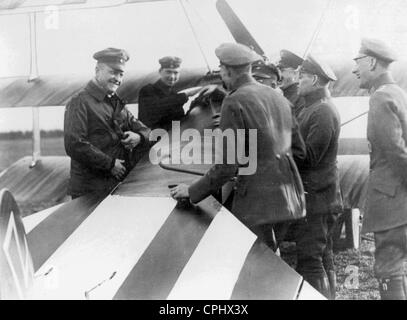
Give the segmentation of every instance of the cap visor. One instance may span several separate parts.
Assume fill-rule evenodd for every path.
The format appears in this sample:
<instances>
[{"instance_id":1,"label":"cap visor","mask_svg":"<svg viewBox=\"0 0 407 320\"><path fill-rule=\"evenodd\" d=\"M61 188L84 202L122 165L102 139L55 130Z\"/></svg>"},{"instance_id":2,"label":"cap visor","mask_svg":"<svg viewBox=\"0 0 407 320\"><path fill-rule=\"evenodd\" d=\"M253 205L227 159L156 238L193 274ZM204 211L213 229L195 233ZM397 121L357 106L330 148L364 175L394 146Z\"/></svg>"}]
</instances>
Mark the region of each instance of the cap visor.
<instances>
[{"instance_id":1,"label":"cap visor","mask_svg":"<svg viewBox=\"0 0 407 320\"><path fill-rule=\"evenodd\" d=\"M125 70L125 66L124 64L116 63L112 63L110 62L105 64L112 68L116 70L118 70L124 72Z\"/></svg>"}]
</instances>

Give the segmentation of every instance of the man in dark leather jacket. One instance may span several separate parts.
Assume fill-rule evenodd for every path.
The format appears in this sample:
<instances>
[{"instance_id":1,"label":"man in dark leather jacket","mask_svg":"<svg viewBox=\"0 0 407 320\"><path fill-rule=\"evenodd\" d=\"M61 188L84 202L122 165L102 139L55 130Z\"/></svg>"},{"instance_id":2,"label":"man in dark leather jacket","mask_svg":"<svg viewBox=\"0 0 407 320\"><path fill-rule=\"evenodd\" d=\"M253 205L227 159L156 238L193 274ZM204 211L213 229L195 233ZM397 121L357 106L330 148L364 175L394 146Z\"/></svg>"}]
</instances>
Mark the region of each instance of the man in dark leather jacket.
<instances>
[{"instance_id":1,"label":"man in dark leather jacket","mask_svg":"<svg viewBox=\"0 0 407 320\"><path fill-rule=\"evenodd\" d=\"M160 79L153 84L149 84L140 89L139 97L138 101L139 105L139 111L138 118L146 125L152 129L159 128L167 130L171 128L172 121L179 121L185 116L183 105L187 102L189 97L194 95L200 90L198 88L181 93L174 92L174 85L178 82L180 75L180 66L182 61L179 57L167 56L159 59L160 67L159 71Z\"/></svg>"},{"instance_id":2,"label":"man in dark leather jacket","mask_svg":"<svg viewBox=\"0 0 407 320\"><path fill-rule=\"evenodd\" d=\"M299 83L299 94L304 98L304 106L297 118L302 136L306 147L306 156L304 160L297 162L306 194L307 218L296 224L297 260L297 271L314 287L327 297L333 297L335 293L330 291L330 285L325 267L329 267L334 274L333 265L333 254L330 258L330 263L322 260L327 246L328 229L328 219L342 210L342 201L339 186L339 178L336 158L338 149L340 126L340 119L339 114L330 97L328 87L329 81L335 81L336 77L330 67L310 54L301 65ZM330 278L332 283L334 279L333 274Z\"/></svg>"},{"instance_id":3,"label":"man in dark leather jacket","mask_svg":"<svg viewBox=\"0 0 407 320\"><path fill-rule=\"evenodd\" d=\"M87 86L71 99L66 107L64 121L64 136L65 150L71 158L71 166L69 191L73 199L91 192L105 192L110 190L118 184L135 164L139 157L138 152L139 148L148 145L150 129L135 118L125 106L124 102L117 96L116 91L121 84L126 61L130 58L125 50L109 48L93 54L97 62L95 78L90 81Z\"/></svg>"}]
</instances>

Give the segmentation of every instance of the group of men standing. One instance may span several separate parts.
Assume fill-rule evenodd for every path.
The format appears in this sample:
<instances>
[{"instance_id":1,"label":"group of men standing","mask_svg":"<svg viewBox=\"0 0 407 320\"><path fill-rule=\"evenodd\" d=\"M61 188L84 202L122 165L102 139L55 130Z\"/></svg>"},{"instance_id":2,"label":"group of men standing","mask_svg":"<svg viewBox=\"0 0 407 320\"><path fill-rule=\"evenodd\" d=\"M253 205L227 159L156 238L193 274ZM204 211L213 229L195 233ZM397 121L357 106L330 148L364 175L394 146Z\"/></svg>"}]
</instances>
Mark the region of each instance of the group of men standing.
<instances>
[{"instance_id":1,"label":"group of men standing","mask_svg":"<svg viewBox=\"0 0 407 320\"><path fill-rule=\"evenodd\" d=\"M308 282L328 298L335 298L336 280L330 235L337 215L342 209L337 162L338 143L340 130L340 118L329 92L329 84L337 78L329 66L310 54L304 59L287 50L281 51L281 59L277 66L265 63L253 50L241 44L227 43L218 47L215 52L220 62L220 75L227 94L222 104L219 126L221 130L257 129L257 171L252 175L239 175L239 163L231 164L226 161L215 165L201 178L190 185L180 184L170 190L171 197L178 200L187 198L195 204L217 191L232 178L236 180L231 208L232 213L275 250L290 229L296 243L297 270ZM139 95L139 121L133 117L116 93L122 79L125 63L130 58L124 50L109 48L94 54L97 63L95 79L67 104L65 118L65 148L71 159L71 195L77 197L92 191L111 188L120 181L139 159L139 153L149 147L149 129L161 128L168 129L172 121L181 119L184 115L183 106L199 89L179 94L172 89L179 78L181 59L172 56L160 59L159 80L142 88ZM407 284L403 266L407 252L407 146L407 96L391 79L387 69L394 57L390 49L380 41L364 39L354 72L361 81L361 87L375 90L370 101L368 138L372 148L368 203L365 221L366 231L375 232L376 248L375 271L380 283L381 298L407 298Z\"/></svg>"},{"instance_id":2,"label":"group of men standing","mask_svg":"<svg viewBox=\"0 0 407 320\"><path fill-rule=\"evenodd\" d=\"M195 204L219 188L233 176L238 176L235 195L231 211L254 232L275 250L288 228L292 229L296 241L297 261L297 271L312 285L327 297L333 298L336 284L333 266L333 253L327 254L327 244L330 218L341 211L341 200L336 160L340 127L339 115L330 98L328 87L330 81L337 80L330 67L310 55L305 60L286 50L282 51L281 60L279 65L286 77L282 89L289 99L285 98L275 89L281 73L274 65L256 64L252 75L251 65L260 58L250 52L248 48L238 44L225 44L217 49L216 53L220 61L222 78L229 92L222 105L220 129L257 129L258 141L258 168L255 175L246 177L238 174L238 166L222 164L214 166L205 176L190 186L180 185L172 190L172 196L177 199L189 197ZM301 205L293 207L296 201L302 201L298 196L299 189L294 178L298 167L305 193L306 217L302 216ZM285 208L290 208L295 214L285 213ZM284 220L298 220L288 225ZM290 165L295 161L296 165Z\"/></svg>"}]
</instances>

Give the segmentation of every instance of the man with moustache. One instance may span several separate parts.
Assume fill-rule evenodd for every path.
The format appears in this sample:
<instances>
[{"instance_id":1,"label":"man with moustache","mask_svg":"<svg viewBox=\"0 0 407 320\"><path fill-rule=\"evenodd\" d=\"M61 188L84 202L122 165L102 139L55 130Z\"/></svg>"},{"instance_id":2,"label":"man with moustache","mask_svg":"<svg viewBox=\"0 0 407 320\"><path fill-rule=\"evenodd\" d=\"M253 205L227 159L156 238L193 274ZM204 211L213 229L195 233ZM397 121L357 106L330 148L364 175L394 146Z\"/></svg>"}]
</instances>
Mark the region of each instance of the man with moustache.
<instances>
[{"instance_id":1,"label":"man with moustache","mask_svg":"<svg viewBox=\"0 0 407 320\"><path fill-rule=\"evenodd\" d=\"M255 80L274 89L279 90L278 85L281 80L281 73L277 67L274 64L261 61L253 64L252 69L253 76Z\"/></svg>"},{"instance_id":2,"label":"man with moustache","mask_svg":"<svg viewBox=\"0 0 407 320\"><path fill-rule=\"evenodd\" d=\"M303 59L289 50L281 50L280 55L280 60L277 66L281 72L281 81L280 88L283 92L284 96L291 102L294 116L297 117L302 109L303 107L303 98L299 95L298 90L298 68L303 63Z\"/></svg>"},{"instance_id":3,"label":"man with moustache","mask_svg":"<svg viewBox=\"0 0 407 320\"><path fill-rule=\"evenodd\" d=\"M327 271L334 271L333 264L333 255L329 256L329 261L324 261L324 256L327 245L330 219L342 210L342 200L340 195L338 169L336 161L340 128L340 118L336 108L331 99L328 87L330 81L335 81L336 77L329 66L309 55L303 62L300 68L299 79L299 94L304 98L304 106L297 118L301 134L306 146L306 156L303 160L297 161L298 166L306 194L306 201L307 215L306 219L297 222L294 227L295 231L297 258L297 271L315 288L328 298L333 298L335 293L330 290L330 282L334 281L333 274L328 280Z\"/></svg>"},{"instance_id":4,"label":"man with moustache","mask_svg":"<svg viewBox=\"0 0 407 320\"><path fill-rule=\"evenodd\" d=\"M66 107L64 119L64 140L66 152L71 158L70 184L68 188L73 199L92 192L106 192L115 187L135 164L137 160L139 148L149 144L149 129L132 115L116 92L122 82L125 69L125 63L129 60L129 56L125 50L113 48L108 48L93 54L94 59L98 61L95 70L95 78L90 81L87 86L71 99Z\"/></svg>"},{"instance_id":5,"label":"man with moustache","mask_svg":"<svg viewBox=\"0 0 407 320\"><path fill-rule=\"evenodd\" d=\"M371 94L369 105L367 135L370 147L370 168L367 199L362 229L362 233L373 232L375 240L375 259L374 270L375 276L378 280L381 299L386 300L407 300L407 279L405 266L407 259L407 94L394 81L389 70L390 64L396 60L396 54L384 42L374 39L363 39L359 53L354 59L355 65L353 72L360 81L360 87L369 90Z\"/></svg>"},{"instance_id":6,"label":"man with moustache","mask_svg":"<svg viewBox=\"0 0 407 320\"><path fill-rule=\"evenodd\" d=\"M189 97L194 96L201 88L197 88L183 93L178 93L174 91L174 86L179 80L181 71L180 66L182 61L179 57L171 56L166 56L159 60L160 67L159 71L160 79L153 84L149 84L140 89L139 97L138 101L139 105L139 112L138 117L143 123L152 129L158 128L162 128L167 130L171 128L172 122L181 120L185 116L183 105L187 102Z\"/></svg>"},{"instance_id":7,"label":"man with moustache","mask_svg":"<svg viewBox=\"0 0 407 320\"><path fill-rule=\"evenodd\" d=\"M220 131L231 130L236 134L237 130L244 130L247 137L249 129L256 130L257 136L257 167L255 172L251 174L241 174L242 169L237 162L237 155L234 153L234 163L228 162L228 151L224 144L222 164L215 164L206 174L191 185L181 184L171 189L170 193L172 197L178 200L189 198L191 202L196 203L215 193L227 182L232 178L236 177L235 192L231 212L273 249L277 249L272 229L274 223L301 217L305 215L304 200L302 185L291 152L291 139L292 117L289 103L285 98L270 87L260 84L253 79L251 69L251 63L263 59L251 49L241 44L235 43L224 43L214 51L220 61L220 74L229 91L223 102L221 110ZM244 143L244 150L249 150L249 140L241 141L236 138L238 144ZM235 153L238 147L234 148Z\"/></svg>"}]
</instances>

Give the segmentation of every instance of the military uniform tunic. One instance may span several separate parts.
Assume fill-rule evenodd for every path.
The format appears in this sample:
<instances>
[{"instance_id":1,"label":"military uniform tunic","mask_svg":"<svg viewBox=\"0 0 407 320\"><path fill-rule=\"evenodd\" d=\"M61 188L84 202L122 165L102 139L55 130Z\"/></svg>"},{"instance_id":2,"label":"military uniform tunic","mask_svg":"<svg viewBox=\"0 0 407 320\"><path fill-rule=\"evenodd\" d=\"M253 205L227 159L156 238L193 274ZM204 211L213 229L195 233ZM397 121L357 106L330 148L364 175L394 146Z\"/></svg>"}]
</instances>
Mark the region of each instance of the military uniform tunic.
<instances>
[{"instance_id":1,"label":"military uniform tunic","mask_svg":"<svg viewBox=\"0 0 407 320\"><path fill-rule=\"evenodd\" d=\"M180 120L184 117L184 111L183 106L188 100L186 93L179 93L173 92L171 87L167 86L159 79L156 83L147 85L140 89L138 104L139 102L139 118L144 124L153 129L158 128L163 128L167 130L171 128L171 121Z\"/></svg>"},{"instance_id":2,"label":"military uniform tunic","mask_svg":"<svg viewBox=\"0 0 407 320\"><path fill-rule=\"evenodd\" d=\"M340 117L329 96L329 92L325 89L320 89L304 97L305 101L304 108L298 116L298 122L300 127L300 131L306 146L306 158L297 164L303 181L305 191L307 192L307 215L318 213L326 214L331 212L336 213L340 211L342 206L339 187L339 180L336 157L337 157L340 129Z\"/></svg>"},{"instance_id":3,"label":"military uniform tunic","mask_svg":"<svg viewBox=\"0 0 407 320\"><path fill-rule=\"evenodd\" d=\"M309 281L313 281L313 277L320 277L326 273L323 257L327 252L329 221L332 215L340 212L342 208L342 201L340 193L338 171L336 161L340 128L340 120L339 115L329 96L327 89L321 88L304 97L304 107L298 117L300 131L306 145L306 156L304 160L297 160L298 167L300 172L306 194L306 200L307 216L305 220L297 222L292 228L297 242L297 271Z\"/></svg>"},{"instance_id":4,"label":"military uniform tunic","mask_svg":"<svg viewBox=\"0 0 407 320\"><path fill-rule=\"evenodd\" d=\"M237 175L235 191L232 207L232 212L244 223L251 228L300 217L304 214L302 187L298 173L292 157L291 144L292 117L288 101L273 89L267 86L260 84L247 76L242 76L236 86L237 90L231 92L224 100L222 106L220 127L222 131L229 129L236 133L238 129L246 131L245 147L246 155L249 148L249 143L247 135L249 129L257 129L257 158L250 161L257 160L257 171L251 175L238 175L239 164L226 164L227 149L223 151L224 159L223 164L218 164L212 167L204 176L189 187L189 194L192 202L198 202L216 191L231 178Z\"/></svg>"},{"instance_id":5,"label":"military uniform tunic","mask_svg":"<svg viewBox=\"0 0 407 320\"><path fill-rule=\"evenodd\" d=\"M366 210L363 225L363 232L373 232L382 231L407 224L407 95L394 81L389 74L385 73L376 80L373 93L369 102L370 106L368 116L367 137L371 147L370 158L370 170Z\"/></svg>"},{"instance_id":6,"label":"military uniform tunic","mask_svg":"<svg viewBox=\"0 0 407 320\"><path fill-rule=\"evenodd\" d=\"M386 278L405 274L404 265L407 258L407 94L394 82L389 73L384 73L374 81L373 92L369 102L370 106L368 116L367 136L371 147L370 158L370 169L366 207L363 224L362 232L375 232L375 262L374 269L376 278Z\"/></svg>"},{"instance_id":7,"label":"military uniform tunic","mask_svg":"<svg viewBox=\"0 0 407 320\"><path fill-rule=\"evenodd\" d=\"M294 83L283 89L283 93L286 98L290 101L292 108L294 116L297 118L304 106L304 101L303 97L300 96L298 92L298 83Z\"/></svg>"},{"instance_id":8,"label":"military uniform tunic","mask_svg":"<svg viewBox=\"0 0 407 320\"><path fill-rule=\"evenodd\" d=\"M114 165L116 159L126 160L126 166L129 171L134 165L134 161L138 151L139 147L149 143L149 129L128 111L123 101L115 95L109 98L103 90L93 80L88 83L86 87L70 100L66 107L64 121L64 137L65 149L71 160L70 194L75 197L91 192L105 190L112 188L119 182L110 172ZM141 135L141 143L131 152L127 151L121 143L122 135L124 131L132 131Z\"/></svg>"}]
</instances>

